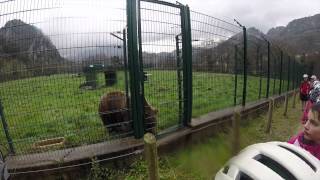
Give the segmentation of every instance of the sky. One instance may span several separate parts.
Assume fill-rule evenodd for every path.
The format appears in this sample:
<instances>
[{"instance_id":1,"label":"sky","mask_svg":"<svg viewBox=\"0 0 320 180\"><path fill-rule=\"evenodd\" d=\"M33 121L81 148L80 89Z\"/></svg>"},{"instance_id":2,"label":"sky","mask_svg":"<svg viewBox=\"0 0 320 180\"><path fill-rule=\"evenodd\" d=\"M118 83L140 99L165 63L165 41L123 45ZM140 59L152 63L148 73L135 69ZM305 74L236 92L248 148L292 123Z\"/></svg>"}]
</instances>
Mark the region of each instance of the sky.
<instances>
[{"instance_id":1,"label":"sky","mask_svg":"<svg viewBox=\"0 0 320 180\"><path fill-rule=\"evenodd\" d=\"M41 29L53 42L58 48L63 49L66 47L86 46L96 46L108 44L118 44L122 42L110 35L110 32L116 32L122 30L126 24L125 4L126 0L0 0L0 28L8 21L14 19L20 19ZM231 22L236 19L242 24L248 27L255 27L265 33L272 27L281 26L285 26L294 19L310 16L320 13L320 0L178 0L183 4L188 4L191 10L203 13L221 19ZM158 11L153 11L143 10L142 18L149 21L142 27L144 32L150 31L171 34L179 34L179 16L168 15L157 15ZM170 48L163 46L159 46L153 49L154 45L145 45L145 50L155 52L170 51L175 48L175 42L174 37L157 36L153 35L145 36L143 41L146 42L162 44L169 44ZM198 40L208 39L207 35L200 34L195 31L192 36ZM165 25L158 23L151 23L151 21L161 21L168 22L172 24L178 24L178 26L172 25ZM163 10L178 14L178 11L167 9ZM144 6L146 10L158 7ZM215 33L216 29L209 29L206 27L208 31ZM215 41L221 40L216 37L210 37ZM223 34L227 37L231 37L233 34ZM173 0L165 0L172 3L177 3ZM207 19L202 17L201 21L206 21ZM200 41L193 43L201 43ZM202 28L200 26L195 28Z\"/></svg>"},{"instance_id":2,"label":"sky","mask_svg":"<svg viewBox=\"0 0 320 180\"><path fill-rule=\"evenodd\" d=\"M270 28L278 26L284 26L294 19L309 16L320 13L320 0L179 0L180 3L184 4L188 4L191 9L200 12L230 21L236 19L243 24L249 27L253 26L266 33ZM10 3L1 3L0 6L1 14L5 12L11 12L15 9L29 9L33 7L37 8L42 7L47 7L58 6L63 8L64 15L73 15L78 16L87 14L90 17L112 16L114 14L110 9L114 7L124 7L125 0L15 0ZM1 27L5 23L1 19L0 23ZM173 3L177 2L174 0L165 0ZM7 0L0 0L0 1L9 1Z\"/></svg>"},{"instance_id":3,"label":"sky","mask_svg":"<svg viewBox=\"0 0 320 180\"><path fill-rule=\"evenodd\" d=\"M184 4L188 4L191 9L198 11L220 18L231 20L235 18L244 25L250 27L254 26L259 29L263 32L266 33L270 28L278 26L285 26L291 21L295 19L314 15L320 13L320 0L180 0L179 2ZM176 2L172 0L168 0L174 3Z\"/></svg>"}]
</instances>

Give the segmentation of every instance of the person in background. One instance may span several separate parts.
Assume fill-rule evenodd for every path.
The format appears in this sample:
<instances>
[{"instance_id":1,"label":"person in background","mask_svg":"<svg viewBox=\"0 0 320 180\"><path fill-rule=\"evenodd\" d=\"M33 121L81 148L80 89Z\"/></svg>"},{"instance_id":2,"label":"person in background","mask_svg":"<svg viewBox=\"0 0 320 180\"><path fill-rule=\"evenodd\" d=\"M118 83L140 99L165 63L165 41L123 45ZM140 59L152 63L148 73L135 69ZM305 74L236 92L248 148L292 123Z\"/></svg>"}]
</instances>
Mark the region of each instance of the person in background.
<instances>
[{"instance_id":1,"label":"person in background","mask_svg":"<svg viewBox=\"0 0 320 180\"><path fill-rule=\"evenodd\" d=\"M319 102L320 92L320 82L318 81L314 81L314 84L312 89L310 90L309 95L308 101L307 101L302 115L301 122L303 124L305 124L308 119L308 114L310 110L313 105L314 104L318 102Z\"/></svg>"},{"instance_id":2,"label":"person in background","mask_svg":"<svg viewBox=\"0 0 320 180\"><path fill-rule=\"evenodd\" d=\"M316 81L318 81L317 77L314 75L313 74L310 78L310 83L309 81L310 85L311 89L312 89Z\"/></svg>"},{"instance_id":3,"label":"person in background","mask_svg":"<svg viewBox=\"0 0 320 180\"><path fill-rule=\"evenodd\" d=\"M308 119L304 125L304 130L297 135L291 138L288 142L289 143L300 147L308 151L313 155L320 160L320 104L319 102L314 104L308 113Z\"/></svg>"},{"instance_id":4,"label":"person in background","mask_svg":"<svg viewBox=\"0 0 320 180\"><path fill-rule=\"evenodd\" d=\"M303 75L303 80L300 85L300 98L302 106L302 111L304 111L306 104L306 103L308 100L309 93L310 89L310 84L308 80L308 75L306 74Z\"/></svg>"}]
</instances>

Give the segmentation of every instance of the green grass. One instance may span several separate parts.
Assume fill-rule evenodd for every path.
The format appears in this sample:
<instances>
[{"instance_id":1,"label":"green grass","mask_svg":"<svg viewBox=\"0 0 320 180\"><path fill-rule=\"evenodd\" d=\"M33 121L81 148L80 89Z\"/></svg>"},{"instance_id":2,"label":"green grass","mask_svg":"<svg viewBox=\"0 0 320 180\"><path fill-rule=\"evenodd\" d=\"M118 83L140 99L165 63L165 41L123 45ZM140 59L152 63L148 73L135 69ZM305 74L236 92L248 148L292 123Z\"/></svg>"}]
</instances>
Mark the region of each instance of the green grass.
<instances>
[{"instance_id":1,"label":"green grass","mask_svg":"<svg viewBox=\"0 0 320 180\"><path fill-rule=\"evenodd\" d=\"M167 180L178 180L182 179L203 180L211 179L223 166L231 157L231 133L220 132L215 136L202 141L201 143L191 145L168 155L160 157L159 162L159 171L160 179ZM282 105L274 111L272 129L270 134L264 133L266 122L266 114L263 114L258 117L241 123L240 136L241 148L247 147L249 145L256 143L272 141L286 141L293 135L297 133L299 128L301 128L299 119L301 114L300 107L298 103L295 109L291 108L292 102L289 102L288 117L283 116L284 109ZM139 180L148 179L147 163L142 158L137 160L127 168L119 170L119 169L106 168L97 164L93 164L89 177L86 179L95 179L91 177L98 179L105 179L112 174L112 179Z\"/></svg>"},{"instance_id":2,"label":"green grass","mask_svg":"<svg viewBox=\"0 0 320 180\"><path fill-rule=\"evenodd\" d=\"M114 86L110 87L101 86L95 90L83 90L78 87L85 81L84 77L71 74L64 74L30 78L6 82L0 84L0 97L3 102L5 117L9 126L9 131L14 143L14 145L18 153L35 151L32 145L34 142L55 137L65 137L67 147L93 143L103 141L110 138L103 126L97 112L100 98L103 94L112 91L125 91L124 76L124 72L118 72L118 81ZM234 92L234 75L197 72L193 72L193 99L192 116L196 117L209 112L227 107L233 106ZM159 131L178 124L179 114L179 108L178 88L176 75L176 71L148 71L151 75L145 85L145 96L149 103L159 110L157 127ZM259 78L248 76L248 92L247 101L253 101L258 99L258 90ZM241 104L243 82L242 76L238 76L237 99L237 104ZM262 97L265 96L266 79L262 79ZM99 74L98 79L99 85L103 84L103 74ZM0 136L2 142L6 142L3 131Z\"/></svg>"},{"instance_id":3,"label":"green grass","mask_svg":"<svg viewBox=\"0 0 320 180\"><path fill-rule=\"evenodd\" d=\"M220 133L217 136L198 144L186 148L168 157L169 161L168 162L174 171L181 173L186 172L191 172L201 179L211 179L214 175L227 161L231 156L231 134ZM252 119L241 125L240 134L241 149L251 144L270 141L287 141L289 138L297 133L300 126L300 121L299 121L301 114L299 103L295 109L291 108L291 101L289 105L288 117L283 116L284 109L282 107L277 109L274 113L273 117L273 121L271 134L266 134L264 133L266 122L266 114L262 115L258 118Z\"/></svg>"}]
</instances>

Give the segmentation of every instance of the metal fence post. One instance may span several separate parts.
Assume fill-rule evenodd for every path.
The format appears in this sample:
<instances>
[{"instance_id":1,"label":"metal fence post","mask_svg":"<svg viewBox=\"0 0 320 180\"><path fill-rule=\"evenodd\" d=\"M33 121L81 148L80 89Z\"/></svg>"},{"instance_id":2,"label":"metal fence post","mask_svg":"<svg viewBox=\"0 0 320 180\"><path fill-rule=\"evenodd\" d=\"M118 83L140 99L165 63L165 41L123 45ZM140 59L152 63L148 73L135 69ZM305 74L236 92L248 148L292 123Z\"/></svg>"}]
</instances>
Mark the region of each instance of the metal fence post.
<instances>
[{"instance_id":1,"label":"metal fence post","mask_svg":"<svg viewBox=\"0 0 320 180\"><path fill-rule=\"evenodd\" d=\"M247 86L247 35L246 28L245 26L241 26L243 27L243 33L244 45L243 60L244 64L243 62L243 69L244 67L243 72L244 79L243 86L243 91L242 106L245 106L246 102Z\"/></svg>"},{"instance_id":2,"label":"metal fence post","mask_svg":"<svg viewBox=\"0 0 320 180\"><path fill-rule=\"evenodd\" d=\"M137 6L138 0L127 0L127 22L128 30L127 28L128 54L128 60L130 79L130 83L131 105L131 117L133 121L134 134L135 138L139 138L143 137L144 132L143 115L143 108L142 103L143 105L141 94L141 75L139 62L138 39L138 30L137 15L138 11Z\"/></svg>"},{"instance_id":3,"label":"metal fence post","mask_svg":"<svg viewBox=\"0 0 320 180\"><path fill-rule=\"evenodd\" d=\"M270 43L271 42L267 41L267 48L268 52L267 59L267 85L266 94L266 98L270 97L269 96L270 84Z\"/></svg>"},{"instance_id":4,"label":"metal fence post","mask_svg":"<svg viewBox=\"0 0 320 180\"><path fill-rule=\"evenodd\" d=\"M256 69L255 73L256 71L256 75L257 77L259 73L260 76L260 71L259 60L260 50L260 46L257 46L256 57ZM260 97L257 98L260 99Z\"/></svg>"},{"instance_id":5,"label":"metal fence post","mask_svg":"<svg viewBox=\"0 0 320 180\"><path fill-rule=\"evenodd\" d=\"M243 85L242 102L242 106L245 106L246 102L247 86L247 36L246 27L242 25L236 20L234 19L235 22L241 27L242 27L243 31L243 52L244 50L243 55Z\"/></svg>"},{"instance_id":6,"label":"metal fence post","mask_svg":"<svg viewBox=\"0 0 320 180\"><path fill-rule=\"evenodd\" d=\"M237 101L237 90L238 74L238 68L237 66L238 62L237 64L238 54L237 56L238 52L238 48L236 44L235 47L235 53L234 57L235 57L234 71L235 75L234 88L234 106L236 105Z\"/></svg>"},{"instance_id":7,"label":"metal fence post","mask_svg":"<svg viewBox=\"0 0 320 180\"><path fill-rule=\"evenodd\" d=\"M129 91L128 82L129 84L128 79L128 67L127 50L127 40L126 33L127 35L126 28L124 28L123 31L123 54L125 73L125 87L126 91L127 103L127 107L129 108Z\"/></svg>"},{"instance_id":8,"label":"metal fence post","mask_svg":"<svg viewBox=\"0 0 320 180\"><path fill-rule=\"evenodd\" d=\"M4 130L5 134L9 147L10 153L15 154L15 150L14 148L12 139L10 135L8 126L4 115L4 111L1 99L0 100L0 116L1 120Z\"/></svg>"},{"instance_id":9,"label":"metal fence post","mask_svg":"<svg viewBox=\"0 0 320 180\"><path fill-rule=\"evenodd\" d=\"M296 74L295 71L295 67L296 63L294 58L293 60L292 69L293 74L292 79L292 84L291 89L292 91L295 87L295 78Z\"/></svg>"},{"instance_id":10,"label":"metal fence post","mask_svg":"<svg viewBox=\"0 0 320 180\"><path fill-rule=\"evenodd\" d=\"M259 69L260 73L258 74L260 74L259 83L259 91L258 95L259 99L261 99L261 95L262 85L262 64L263 56L264 55L260 54L259 61L260 62Z\"/></svg>"},{"instance_id":11,"label":"metal fence post","mask_svg":"<svg viewBox=\"0 0 320 180\"><path fill-rule=\"evenodd\" d=\"M256 57L256 64L255 69L256 67L255 71L255 75L259 74L257 73L259 69L259 56L260 52L259 53L260 49L260 48L261 47L257 46Z\"/></svg>"},{"instance_id":12,"label":"metal fence post","mask_svg":"<svg viewBox=\"0 0 320 180\"><path fill-rule=\"evenodd\" d=\"M290 87L290 70L291 62L290 64L291 60L290 56L288 56L288 76L287 89L287 93L289 91Z\"/></svg>"},{"instance_id":13,"label":"metal fence post","mask_svg":"<svg viewBox=\"0 0 320 180\"><path fill-rule=\"evenodd\" d=\"M273 76L273 90L272 95L275 95L275 91L276 81L276 60L274 56L273 57L273 74L272 72Z\"/></svg>"},{"instance_id":14,"label":"metal fence post","mask_svg":"<svg viewBox=\"0 0 320 180\"><path fill-rule=\"evenodd\" d=\"M181 17L182 39L182 45L183 51L182 49L183 67L183 74L184 96L184 101L183 122L184 126L188 126L189 125L191 121L192 111L192 49L191 26L190 15L190 11L188 6L182 6L181 9Z\"/></svg>"},{"instance_id":15,"label":"metal fence post","mask_svg":"<svg viewBox=\"0 0 320 180\"><path fill-rule=\"evenodd\" d=\"M299 62L298 65L298 74L296 78L297 89L299 87L300 79L302 71L301 70L301 66Z\"/></svg>"},{"instance_id":16,"label":"metal fence post","mask_svg":"<svg viewBox=\"0 0 320 180\"><path fill-rule=\"evenodd\" d=\"M144 101L144 77L143 60L143 55L142 44L141 27L141 11L140 4L141 0L137 1L138 13L138 19L137 23L138 27L138 48L139 56L140 74L141 94L140 99L141 97L141 103L145 102ZM142 114L144 120L144 104L142 104Z\"/></svg>"},{"instance_id":17,"label":"metal fence post","mask_svg":"<svg viewBox=\"0 0 320 180\"><path fill-rule=\"evenodd\" d=\"M183 120L182 113L183 108L182 105L183 98L182 93L182 72L181 72L183 68L182 69L181 62L180 46L179 45L181 41L180 42L179 36L181 35L177 35L175 36L176 44L176 51L177 69L177 75L178 89L179 107L179 124L182 124Z\"/></svg>"},{"instance_id":18,"label":"metal fence post","mask_svg":"<svg viewBox=\"0 0 320 180\"><path fill-rule=\"evenodd\" d=\"M282 78L283 64L283 52L281 49L280 54L280 76L279 80L280 78L279 82L280 80L279 84L280 82L279 89L279 96L281 94L282 90Z\"/></svg>"}]
</instances>

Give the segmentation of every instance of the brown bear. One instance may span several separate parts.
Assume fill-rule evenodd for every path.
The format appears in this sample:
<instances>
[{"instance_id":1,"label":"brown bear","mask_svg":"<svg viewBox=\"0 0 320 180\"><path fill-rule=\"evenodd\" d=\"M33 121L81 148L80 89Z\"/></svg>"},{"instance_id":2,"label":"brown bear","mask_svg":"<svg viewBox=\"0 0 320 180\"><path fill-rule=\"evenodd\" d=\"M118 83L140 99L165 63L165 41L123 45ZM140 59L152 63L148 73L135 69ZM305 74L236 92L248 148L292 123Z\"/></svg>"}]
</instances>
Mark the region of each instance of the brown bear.
<instances>
[{"instance_id":1,"label":"brown bear","mask_svg":"<svg viewBox=\"0 0 320 180\"><path fill-rule=\"evenodd\" d=\"M105 127L107 127L109 133L112 134L114 133L119 134L123 134L128 133L133 130L133 125L128 106L126 94L118 90L113 92L110 92L105 94L100 98L100 102L98 110L101 119ZM144 128L145 132L150 132L156 134L156 125L157 121L156 118L158 110L153 107L147 102L144 97Z\"/></svg>"}]
</instances>

